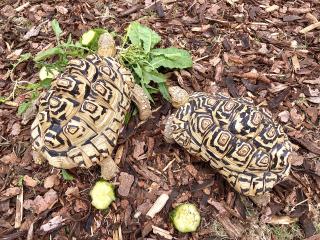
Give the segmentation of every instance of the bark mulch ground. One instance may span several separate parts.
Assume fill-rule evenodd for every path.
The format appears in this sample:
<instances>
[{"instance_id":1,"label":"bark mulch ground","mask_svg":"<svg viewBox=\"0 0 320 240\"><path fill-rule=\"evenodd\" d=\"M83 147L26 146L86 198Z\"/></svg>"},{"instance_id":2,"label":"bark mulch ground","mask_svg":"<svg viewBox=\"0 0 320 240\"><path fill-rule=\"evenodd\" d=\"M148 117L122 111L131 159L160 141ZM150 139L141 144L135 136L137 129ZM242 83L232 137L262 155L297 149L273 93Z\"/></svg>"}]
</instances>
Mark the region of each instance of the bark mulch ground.
<instances>
[{"instance_id":1,"label":"bark mulch ground","mask_svg":"<svg viewBox=\"0 0 320 240\"><path fill-rule=\"evenodd\" d=\"M116 239L320 239L319 209L320 199L320 116L320 2L316 0L304 1L279 1L201 0L187 1L163 0L155 3L151 0L139 1L132 0L122 1L97 0L77 1L51 0L46 1L32 0L2 0L0 6L0 96L8 96L14 92L8 104L0 104L0 239ZM165 143L162 133L164 120L175 109L159 96L155 96L153 117L139 126L138 119L133 118L123 131L118 142L117 155L121 172L114 181L117 188L117 199L107 211L98 211L90 207L89 191L99 176L99 167L88 170L78 169L69 170L74 180L66 180L60 170L52 168L46 163L38 165L33 162L30 146L30 123L22 124L22 117L17 114L17 107L25 101L27 93L14 89L23 81L33 83L38 81L38 74L32 61L23 62L10 74L10 70L21 54L30 53L35 54L54 43L55 38L50 26L51 19L57 19L64 31L63 38L67 38L70 33L77 40L88 28L101 27L122 34L130 22L137 20L155 30L162 38L162 47L174 46L189 50L192 54L194 65L192 69L172 72L170 79L189 91L223 92L233 97L248 96L254 99L255 103L270 109L277 120L282 123L295 147L292 171L289 178L276 186L270 195L270 200L261 205L235 192L224 179L206 164L191 156L178 145ZM203 218L198 232L191 234L180 234L174 231L167 214L180 202L191 202L197 205ZM145 215L161 194L169 194L169 199L164 208L152 218Z\"/></svg>"}]
</instances>

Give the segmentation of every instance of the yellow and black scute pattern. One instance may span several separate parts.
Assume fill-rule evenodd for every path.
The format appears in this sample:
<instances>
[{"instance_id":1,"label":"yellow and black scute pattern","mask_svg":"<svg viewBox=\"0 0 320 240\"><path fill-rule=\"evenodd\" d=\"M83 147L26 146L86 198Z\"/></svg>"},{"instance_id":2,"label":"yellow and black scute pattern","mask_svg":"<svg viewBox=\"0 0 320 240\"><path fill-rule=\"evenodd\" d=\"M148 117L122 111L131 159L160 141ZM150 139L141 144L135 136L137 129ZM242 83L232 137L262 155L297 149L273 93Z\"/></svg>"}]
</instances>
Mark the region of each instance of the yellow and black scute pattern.
<instances>
[{"instance_id":1,"label":"yellow and black scute pattern","mask_svg":"<svg viewBox=\"0 0 320 240\"><path fill-rule=\"evenodd\" d=\"M71 168L79 166L87 168L91 166L95 163L99 163L104 158L110 156L116 144L120 129L122 128L126 114L129 109L131 101L131 89L134 83L131 74L123 68L112 58L102 58L97 55L90 55L86 59L76 60L71 60L63 74L53 81L50 90L40 100L39 112L32 125L32 129L33 149L42 155L51 165L61 168Z\"/></svg>"},{"instance_id":2,"label":"yellow and black scute pattern","mask_svg":"<svg viewBox=\"0 0 320 240\"><path fill-rule=\"evenodd\" d=\"M220 95L210 95L203 93L194 93L189 99L188 103L178 109L173 118L172 123L172 136L177 143L183 147L190 153L195 155L210 163L237 191L245 195L251 196L260 195L272 189L274 185L280 181L289 174L290 168L290 163L289 159L292 148L291 144L281 126L273 121L270 114L266 110L255 107L249 99L243 98L235 99Z\"/></svg>"}]
</instances>

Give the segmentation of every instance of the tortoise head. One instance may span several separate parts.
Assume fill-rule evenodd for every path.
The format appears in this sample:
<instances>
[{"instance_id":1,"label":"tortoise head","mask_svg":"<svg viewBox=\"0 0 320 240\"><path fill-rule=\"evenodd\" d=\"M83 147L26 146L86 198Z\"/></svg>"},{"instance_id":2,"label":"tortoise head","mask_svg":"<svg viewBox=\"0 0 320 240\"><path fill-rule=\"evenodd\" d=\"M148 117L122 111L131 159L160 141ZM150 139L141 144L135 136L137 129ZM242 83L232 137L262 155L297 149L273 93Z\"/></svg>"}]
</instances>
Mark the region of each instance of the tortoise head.
<instances>
[{"instance_id":1,"label":"tortoise head","mask_svg":"<svg viewBox=\"0 0 320 240\"><path fill-rule=\"evenodd\" d=\"M169 86L168 89L169 93L171 97L171 102L173 106L173 107L178 108L184 105L188 102L189 98L189 93L188 95L187 91L180 87L176 86Z\"/></svg>"},{"instance_id":2,"label":"tortoise head","mask_svg":"<svg viewBox=\"0 0 320 240\"><path fill-rule=\"evenodd\" d=\"M98 55L102 57L114 57L116 53L116 49L115 42L111 34L107 32L105 33L104 33L99 37L98 46Z\"/></svg>"}]
</instances>

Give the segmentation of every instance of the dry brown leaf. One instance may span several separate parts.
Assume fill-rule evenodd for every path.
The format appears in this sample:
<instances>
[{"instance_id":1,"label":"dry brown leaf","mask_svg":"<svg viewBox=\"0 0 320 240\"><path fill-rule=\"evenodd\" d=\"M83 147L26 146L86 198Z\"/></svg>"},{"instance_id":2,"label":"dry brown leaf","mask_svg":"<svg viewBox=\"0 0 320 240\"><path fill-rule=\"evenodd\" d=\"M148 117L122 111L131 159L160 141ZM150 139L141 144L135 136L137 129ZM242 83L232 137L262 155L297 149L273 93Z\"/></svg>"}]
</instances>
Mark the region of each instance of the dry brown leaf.
<instances>
[{"instance_id":1,"label":"dry brown leaf","mask_svg":"<svg viewBox=\"0 0 320 240\"><path fill-rule=\"evenodd\" d=\"M14 164L12 165L16 164L21 161L21 159L17 157L15 153L13 152L9 154L4 156L1 159L0 157L0 162L4 163L5 164Z\"/></svg>"},{"instance_id":2,"label":"dry brown leaf","mask_svg":"<svg viewBox=\"0 0 320 240\"><path fill-rule=\"evenodd\" d=\"M307 90L309 95L307 96L314 97L320 96L320 92L319 89L313 89L309 86L308 85Z\"/></svg>"},{"instance_id":3,"label":"dry brown leaf","mask_svg":"<svg viewBox=\"0 0 320 240\"><path fill-rule=\"evenodd\" d=\"M13 124L12 127L11 131L11 135L16 136L18 136L19 135L21 131L21 127L20 123L17 122Z\"/></svg>"},{"instance_id":4,"label":"dry brown leaf","mask_svg":"<svg viewBox=\"0 0 320 240\"><path fill-rule=\"evenodd\" d=\"M76 187L68 187L65 193L66 196L77 196L81 195L79 193L79 189L76 185Z\"/></svg>"},{"instance_id":5,"label":"dry brown leaf","mask_svg":"<svg viewBox=\"0 0 320 240\"><path fill-rule=\"evenodd\" d=\"M316 123L318 116L318 109L314 107L308 107L305 111L306 113L310 118L313 123Z\"/></svg>"},{"instance_id":6,"label":"dry brown leaf","mask_svg":"<svg viewBox=\"0 0 320 240\"><path fill-rule=\"evenodd\" d=\"M267 47L267 44L263 43L261 43L261 47L258 51L258 52L263 54L267 54L269 51Z\"/></svg>"},{"instance_id":7,"label":"dry brown leaf","mask_svg":"<svg viewBox=\"0 0 320 240\"><path fill-rule=\"evenodd\" d=\"M24 203L24 208L30 210L31 210L36 213L39 214L44 211L51 208L58 200L58 196L57 192L52 189L50 189L43 197L39 195L33 200L26 200Z\"/></svg>"},{"instance_id":8,"label":"dry brown leaf","mask_svg":"<svg viewBox=\"0 0 320 240\"><path fill-rule=\"evenodd\" d=\"M0 202L0 212L5 212L9 210L10 208L10 200L8 200Z\"/></svg>"},{"instance_id":9,"label":"dry brown leaf","mask_svg":"<svg viewBox=\"0 0 320 240\"><path fill-rule=\"evenodd\" d=\"M44 181L44 187L48 189L48 188L52 188L54 185L58 185L60 181L59 180L59 176L57 175L51 175L47 177Z\"/></svg>"},{"instance_id":10,"label":"dry brown leaf","mask_svg":"<svg viewBox=\"0 0 320 240\"><path fill-rule=\"evenodd\" d=\"M296 152L292 152L291 155L292 159L291 157L291 161L290 161L293 166L298 166L302 165L304 161L304 157L301 155L300 155Z\"/></svg>"},{"instance_id":11,"label":"dry brown leaf","mask_svg":"<svg viewBox=\"0 0 320 240\"><path fill-rule=\"evenodd\" d=\"M278 114L278 116L281 122L286 123L288 122L290 118L290 114L289 111L286 110L281 112Z\"/></svg>"},{"instance_id":12,"label":"dry brown leaf","mask_svg":"<svg viewBox=\"0 0 320 240\"><path fill-rule=\"evenodd\" d=\"M61 6L56 6L56 10L60 13L64 15L68 13L68 9L67 9L63 6L59 5Z\"/></svg>"},{"instance_id":13,"label":"dry brown leaf","mask_svg":"<svg viewBox=\"0 0 320 240\"><path fill-rule=\"evenodd\" d=\"M83 201L79 199L76 199L74 209L76 212L80 212L87 211L88 209L88 208L87 204Z\"/></svg>"},{"instance_id":14,"label":"dry brown leaf","mask_svg":"<svg viewBox=\"0 0 320 240\"><path fill-rule=\"evenodd\" d=\"M272 84L271 88L268 90L272 93L275 93L283 91L283 90L288 88L289 87L285 84L279 83L275 83L277 84Z\"/></svg>"},{"instance_id":15,"label":"dry brown leaf","mask_svg":"<svg viewBox=\"0 0 320 240\"><path fill-rule=\"evenodd\" d=\"M21 189L18 187L13 187L9 188L5 190L0 193L0 202L5 201L13 197L18 195L19 194L20 194Z\"/></svg>"},{"instance_id":16,"label":"dry brown leaf","mask_svg":"<svg viewBox=\"0 0 320 240\"><path fill-rule=\"evenodd\" d=\"M211 59L210 58L209 62L212 66L216 66L220 61L221 63L221 58L219 57L215 57Z\"/></svg>"},{"instance_id":17,"label":"dry brown leaf","mask_svg":"<svg viewBox=\"0 0 320 240\"><path fill-rule=\"evenodd\" d=\"M210 17L213 16L217 15L218 13L218 11L221 7L217 4L212 4L210 8L208 10L207 8L207 13Z\"/></svg>"},{"instance_id":18,"label":"dry brown leaf","mask_svg":"<svg viewBox=\"0 0 320 240\"><path fill-rule=\"evenodd\" d=\"M291 121L292 119L293 124L297 126L298 125L299 125L304 121L305 117L304 115L298 113L297 109L296 108L292 108L290 111Z\"/></svg>"},{"instance_id":19,"label":"dry brown leaf","mask_svg":"<svg viewBox=\"0 0 320 240\"><path fill-rule=\"evenodd\" d=\"M45 20L45 21L38 25L34 26L23 36L23 40L27 40L31 38L31 37L38 36L42 27L49 21L47 20Z\"/></svg>"},{"instance_id":20,"label":"dry brown leaf","mask_svg":"<svg viewBox=\"0 0 320 240\"><path fill-rule=\"evenodd\" d=\"M4 17L10 18L14 17L16 13L15 9L10 5L4 5L6 6L2 7L0 11L1 15L6 16Z\"/></svg>"},{"instance_id":21,"label":"dry brown leaf","mask_svg":"<svg viewBox=\"0 0 320 240\"><path fill-rule=\"evenodd\" d=\"M320 104L320 96L316 96L318 97L311 97L307 98L308 101L316 104Z\"/></svg>"},{"instance_id":22,"label":"dry brown leaf","mask_svg":"<svg viewBox=\"0 0 320 240\"><path fill-rule=\"evenodd\" d=\"M9 60L17 60L20 56L23 50L24 49L17 49L15 50L8 55L7 58Z\"/></svg>"},{"instance_id":23,"label":"dry brown leaf","mask_svg":"<svg viewBox=\"0 0 320 240\"><path fill-rule=\"evenodd\" d=\"M31 177L27 175L26 174L23 178L23 181L24 185L28 186L29 187L33 187L37 186L38 182L39 181L35 180Z\"/></svg>"}]
</instances>

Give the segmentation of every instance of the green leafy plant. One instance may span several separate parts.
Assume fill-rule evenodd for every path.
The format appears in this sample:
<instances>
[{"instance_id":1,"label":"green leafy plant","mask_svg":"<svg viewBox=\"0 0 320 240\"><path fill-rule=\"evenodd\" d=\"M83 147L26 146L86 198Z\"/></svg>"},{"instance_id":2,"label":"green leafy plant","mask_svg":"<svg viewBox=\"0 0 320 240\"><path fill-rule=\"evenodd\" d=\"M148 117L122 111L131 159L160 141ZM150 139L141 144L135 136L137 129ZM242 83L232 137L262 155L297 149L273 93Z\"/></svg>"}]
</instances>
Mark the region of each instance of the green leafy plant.
<instances>
[{"instance_id":1,"label":"green leafy plant","mask_svg":"<svg viewBox=\"0 0 320 240\"><path fill-rule=\"evenodd\" d=\"M155 32L149 28L137 22L133 22L128 26L126 34L123 39L122 48L120 52L120 61L134 73L135 79L147 93L150 100L152 100L151 94L160 91L164 98L169 101L170 97L165 84L166 80L165 75L159 72L159 68L163 67L164 68L174 69L175 68L180 69L192 67L192 62L191 55L185 50L173 47L165 48L154 48L161 41L161 37ZM151 84L156 83L156 88Z\"/></svg>"},{"instance_id":2,"label":"green leafy plant","mask_svg":"<svg viewBox=\"0 0 320 240\"><path fill-rule=\"evenodd\" d=\"M20 114L24 113L32 104L42 90L49 88L52 80L57 74L63 71L71 57L84 57L86 54L94 52L97 48L97 41L100 35L107 30L101 29L96 29L90 30L93 34L94 38L89 40L84 38L84 36L78 41L73 41L71 35L68 36L67 41L62 41L61 36L63 32L57 20L53 19L51 22L52 29L56 38L56 45L38 53L34 56L30 53L22 54L11 70L9 74L12 74L17 66L24 61L31 60L35 62L37 69L40 69L39 75L40 81L36 83L30 83L26 85L21 84L17 81L15 82L13 91L6 97L0 97L0 103L6 102L14 98L17 90L20 89L27 91L25 94L29 98L19 105L17 113ZM82 44L82 41L90 42L86 45Z\"/></svg>"},{"instance_id":3,"label":"green leafy plant","mask_svg":"<svg viewBox=\"0 0 320 240\"><path fill-rule=\"evenodd\" d=\"M192 60L190 54L185 50L172 47L166 48L156 48L156 46L161 40L160 36L148 27L144 26L137 22L133 22L128 27L125 35L122 39L122 45L119 56L119 61L132 71L136 81L142 87L152 102L152 94L159 92L168 100L170 99L165 83L166 79L165 75L159 72L159 68L178 69L187 68L192 66ZM23 54L13 66L10 74L13 73L18 64L25 61L30 60L34 61L36 66L39 71L39 82L24 85L17 81L14 84L14 88L8 97L0 97L0 103L9 101L15 98L16 90L22 89L27 98L23 103L19 105L18 114L24 113L32 104L35 99L37 99L41 91L50 87L50 83L54 77L65 69L69 59L74 57L83 58L88 54L96 51L98 47L98 40L101 34L108 30L98 28L92 29L84 33L78 42L73 40L70 34L66 41L61 40L63 32L57 20L51 20L52 29L55 35L56 41L55 46L42 51L38 53L34 56L29 53Z\"/></svg>"},{"instance_id":4,"label":"green leafy plant","mask_svg":"<svg viewBox=\"0 0 320 240\"><path fill-rule=\"evenodd\" d=\"M63 169L62 168L61 172L63 179L67 181L72 181L74 179L73 175L70 174L67 170Z\"/></svg>"}]
</instances>

